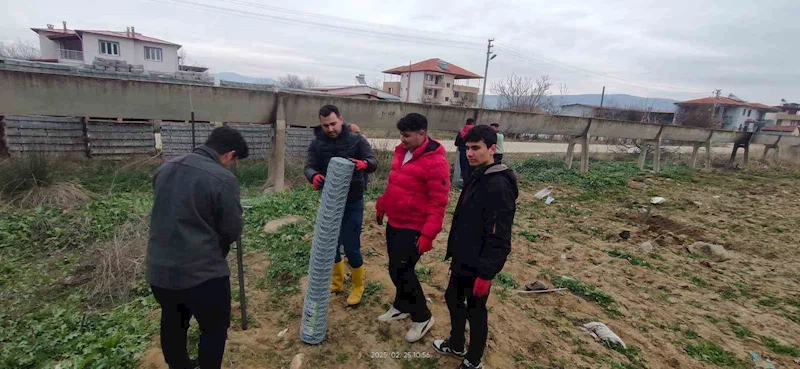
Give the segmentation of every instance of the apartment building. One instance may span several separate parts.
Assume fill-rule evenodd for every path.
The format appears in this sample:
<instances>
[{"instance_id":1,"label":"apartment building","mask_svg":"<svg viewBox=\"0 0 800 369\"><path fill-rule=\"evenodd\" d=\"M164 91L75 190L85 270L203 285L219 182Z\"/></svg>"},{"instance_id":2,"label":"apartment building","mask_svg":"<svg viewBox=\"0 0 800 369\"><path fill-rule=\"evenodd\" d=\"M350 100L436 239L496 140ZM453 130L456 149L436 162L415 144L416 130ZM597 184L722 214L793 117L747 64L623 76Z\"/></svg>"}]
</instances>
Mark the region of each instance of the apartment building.
<instances>
[{"instance_id":1,"label":"apartment building","mask_svg":"<svg viewBox=\"0 0 800 369\"><path fill-rule=\"evenodd\" d=\"M474 82L475 86L470 86L470 80L479 80L484 77L438 58L434 58L405 66L401 66L384 71L382 73L399 76L399 81L389 81L383 83L383 91L398 96L400 101L407 102L459 106L474 106L478 99L480 81Z\"/></svg>"}]
</instances>

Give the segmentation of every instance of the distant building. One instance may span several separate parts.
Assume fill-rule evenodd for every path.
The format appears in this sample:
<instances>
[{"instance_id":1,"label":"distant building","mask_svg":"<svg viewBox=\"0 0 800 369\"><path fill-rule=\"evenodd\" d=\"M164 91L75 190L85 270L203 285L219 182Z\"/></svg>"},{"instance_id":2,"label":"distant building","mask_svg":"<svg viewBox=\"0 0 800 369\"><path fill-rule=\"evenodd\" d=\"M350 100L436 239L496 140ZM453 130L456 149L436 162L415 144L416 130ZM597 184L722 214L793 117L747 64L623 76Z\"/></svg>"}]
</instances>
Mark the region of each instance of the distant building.
<instances>
[{"instance_id":1,"label":"distant building","mask_svg":"<svg viewBox=\"0 0 800 369\"><path fill-rule=\"evenodd\" d=\"M765 119L774 121L776 126L800 126L800 104L796 103L785 103L773 108L780 110L775 112L768 112Z\"/></svg>"},{"instance_id":2,"label":"distant building","mask_svg":"<svg viewBox=\"0 0 800 369\"><path fill-rule=\"evenodd\" d=\"M559 115L582 117L591 117L635 121L642 122L666 124L673 123L675 112L666 110L660 110L648 108L643 109L639 108L623 108L611 106L606 106L602 107L595 105L577 103L562 105Z\"/></svg>"},{"instance_id":3,"label":"distant building","mask_svg":"<svg viewBox=\"0 0 800 369\"><path fill-rule=\"evenodd\" d=\"M473 106L477 101L479 88L466 85L462 82L474 79L482 79L483 77L458 66L437 58L433 58L406 66L401 66L384 71L383 73L401 76L399 81L383 82L383 91L396 96L403 102L408 102L463 106Z\"/></svg>"},{"instance_id":4,"label":"distant building","mask_svg":"<svg viewBox=\"0 0 800 369\"><path fill-rule=\"evenodd\" d=\"M776 126L766 126L761 128L761 132L781 135L796 136L800 136L800 126L794 125L790 126L786 125L778 125Z\"/></svg>"},{"instance_id":5,"label":"distant building","mask_svg":"<svg viewBox=\"0 0 800 369\"><path fill-rule=\"evenodd\" d=\"M32 28L39 36L40 41L41 61L50 61L71 64L93 64L95 57L126 62L132 65L142 65L144 70L169 73L173 73L179 70L178 51L181 45L136 33L134 27L130 27L125 31L120 32L103 30L74 30L68 29L65 21L59 30L50 24L45 28Z\"/></svg>"},{"instance_id":6,"label":"distant building","mask_svg":"<svg viewBox=\"0 0 800 369\"><path fill-rule=\"evenodd\" d=\"M752 132L763 126L772 125L766 118L767 113L780 111L773 107L758 103L747 102L731 95L727 97L710 97L674 103L678 106L674 121L678 124L687 124L690 120L697 119L710 120L719 124L719 128L734 130L740 130Z\"/></svg>"}]
</instances>

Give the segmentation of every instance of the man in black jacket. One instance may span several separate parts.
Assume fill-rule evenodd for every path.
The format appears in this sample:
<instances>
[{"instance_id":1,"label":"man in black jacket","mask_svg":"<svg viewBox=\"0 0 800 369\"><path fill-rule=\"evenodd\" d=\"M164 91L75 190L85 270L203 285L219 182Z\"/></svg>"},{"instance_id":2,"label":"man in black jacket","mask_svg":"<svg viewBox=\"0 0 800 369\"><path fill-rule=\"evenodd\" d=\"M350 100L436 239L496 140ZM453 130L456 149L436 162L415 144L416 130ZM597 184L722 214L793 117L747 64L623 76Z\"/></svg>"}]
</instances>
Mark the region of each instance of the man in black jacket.
<instances>
[{"instance_id":1,"label":"man in black jacket","mask_svg":"<svg viewBox=\"0 0 800 369\"><path fill-rule=\"evenodd\" d=\"M232 128L224 126L214 129L203 146L197 147L192 153L171 159L158 168L153 178L154 196L146 263L146 276L155 298L161 306L161 345L165 360L171 369L196 368L198 363L189 359L187 351L187 334L190 320L193 315L200 325L199 366L203 369L217 369L221 366L230 320L231 305L230 272L226 258L231 244L240 237L243 226L237 179L226 167L248 156L248 146L240 133Z\"/></svg>"},{"instance_id":2,"label":"man in black jacket","mask_svg":"<svg viewBox=\"0 0 800 369\"><path fill-rule=\"evenodd\" d=\"M306 177L316 190L322 190L328 165L332 157L339 157L350 159L355 165L341 227L339 239L339 245L343 247L351 269L352 288L347 300L347 305L356 305L360 303L364 292L364 270L360 238L362 229L364 204L363 193L366 188L367 174L377 170L377 160L371 146L363 136L351 132L349 126L345 123L337 107L333 105L326 105L319 109L320 126L315 128L316 137L309 146L305 171ZM343 290L345 267L338 246L332 275L331 292L339 292Z\"/></svg>"},{"instance_id":3,"label":"man in black jacket","mask_svg":"<svg viewBox=\"0 0 800 369\"><path fill-rule=\"evenodd\" d=\"M472 118L467 118L465 125L455 138L454 144L457 148L458 152L457 159L460 171L460 176L462 181L462 185L465 184L469 176L473 170L471 166L468 163L466 154L467 150L464 138L469 130L475 126L475 120Z\"/></svg>"},{"instance_id":4,"label":"man in black jacket","mask_svg":"<svg viewBox=\"0 0 800 369\"><path fill-rule=\"evenodd\" d=\"M464 359L458 369L483 368L481 361L486 343L488 328L486 304L492 279L501 271L511 250L511 230L515 213L518 191L516 177L512 169L494 161L497 137L494 129L486 125L479 125L468 131L465 137L469 165L476 169L467 180L456 207L449 236L446 258L452 258L450 280L445 295L451 319L451 330L449 339L434 340L433 345L438 352ZM468 350L465 346L465 324L468 319L470 323L470 341Z\"/></svg>"}]
</instances>

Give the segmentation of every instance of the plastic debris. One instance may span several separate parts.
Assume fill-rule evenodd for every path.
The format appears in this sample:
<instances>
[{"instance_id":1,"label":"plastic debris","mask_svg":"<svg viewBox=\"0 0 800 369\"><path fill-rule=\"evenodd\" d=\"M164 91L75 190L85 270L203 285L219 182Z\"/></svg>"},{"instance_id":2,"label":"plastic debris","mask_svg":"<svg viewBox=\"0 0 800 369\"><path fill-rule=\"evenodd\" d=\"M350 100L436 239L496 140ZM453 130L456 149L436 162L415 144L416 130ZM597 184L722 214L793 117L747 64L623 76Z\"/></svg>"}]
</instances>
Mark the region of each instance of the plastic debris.
<instances>
[{"instance_id":1,"label":"plastic debris","mask_svg":"<svg viewBox=\"0 0 800 369\"><path fill-rule=\"evenodd\" d=\"M545 204L550 205L548 204L552 204L555 200L555 198L548 196L546 200L545 199Z\"/></svg>"},{"instance_id":2,"label":"plastic debris","mask_svg":"<svg viewBox=\"0 0 800 369\"><path fill-rule=\"evenodd\" d=\"M542 282L537 280L536 282L530 283L525 286L525 290L530 291L536 291L547 290L548 286L543 283Z\"/></svg>"},{"instance_id":3,"label":"plastic debris","mask_svg":"<svg viewBox=\"0 0 800 369\"><path fill-rule=\"evenodd\" d=\"M687 251L688 251L692 254L707 257L713 261L718 262L722 262L730 259L730 254L723 246L702 242L695 242L687 247Z\"/></svg>"},{"instance_id":4,"label":"plastic debris","mask_svg":"<svg viewBox=\"0 0 800 369\"><path fill-rule=\"evenodd\" d=\"M547 187L543 189L542 189L535 194L534 193L534 198L538 199L542 199L549 196L552 192L553 188L551 187Z\"/></svg>"},{"instance_id":5,"label":"plastic debris","mask_svg":"<svg viewBox=\"0 0 800 369\"><path fill-rule=\"evenodd\" d=\"M762 358L759 353L755 352L751 352L749 353L751 357L751 358L755 365L755 368L760 369L776 369L775 365L773 364L771 360Z\"/></svg>"},{"instance_id":6,"label":"plastic debris","mask_svg":"<svg viewBox=\"0 0 800 369\"><path fill-rule=\"evenodd\" d=\"M286 328L284 329L278 333L277 337L281 338L282 337L288 332L288 328Z\"/></svg>"},{"instance_id":7,"label":"plastic debris","mask_svg":"<svg viewBox=\"0 0 800 369\"><path fill-rule=\"evenodd\" d=\"M666 201L666 199L662 197L653 197L650 199L650 203L655 205L662 204Z\"/></svg>"},{"instance_id":8,"label":"plastic debris","mask_svg":"<svg viewBox=\"0 0 800 369\"><path fill-rule=\"evenodd\" d=\"M625 348L627 348L626 344L622 341L620 337L604 324L599 322L591 322L583 325L582 330L588 333L597 340L615 342L620 344Z\"/></svg>"}]
</instances>

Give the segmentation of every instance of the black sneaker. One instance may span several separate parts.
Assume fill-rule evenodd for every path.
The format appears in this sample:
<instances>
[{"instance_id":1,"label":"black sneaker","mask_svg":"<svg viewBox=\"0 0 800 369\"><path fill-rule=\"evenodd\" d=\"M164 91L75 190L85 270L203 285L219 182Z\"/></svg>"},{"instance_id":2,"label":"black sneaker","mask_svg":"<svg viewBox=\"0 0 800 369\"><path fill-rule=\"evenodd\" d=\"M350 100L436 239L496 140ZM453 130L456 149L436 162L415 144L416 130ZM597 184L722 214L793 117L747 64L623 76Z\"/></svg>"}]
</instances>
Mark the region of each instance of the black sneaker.
<instances>
[{"instance_id":1,"label":"black sneaker","mask_svg":"<svg viewBox=\"0 0 800 369\"><path fill-rule=\"evenodd\" d=\"M464 359L464 360L457 369L482 369L484 368L481 362L477 365L474 365L466 359Z\"/></svg>"},{"instance_id":2,"label":"black sneaker","mask_svg":"<svg viewBox=\"0 0 800 369\"><path fill-rule=\"evenodd\" d=\"M438 339L433 341L433 346L435 350L441 354L450 355L458 358L462 358L462 359L466 356L467 350L463 348L460 352L455 350L451 347L448 339L442 340L443 339Z\"/></svg>"},{"instance_id":3,"label":"black sneaker","mask_svg":"<svg viewBox=\"0 0 800 369\"><path fill-rule=\"evenodd\" d=\"M187 369L196 369L200 368L199 361L197 360L189 360L189 361L187 364Z\"/></svg>"}]
</instances>

